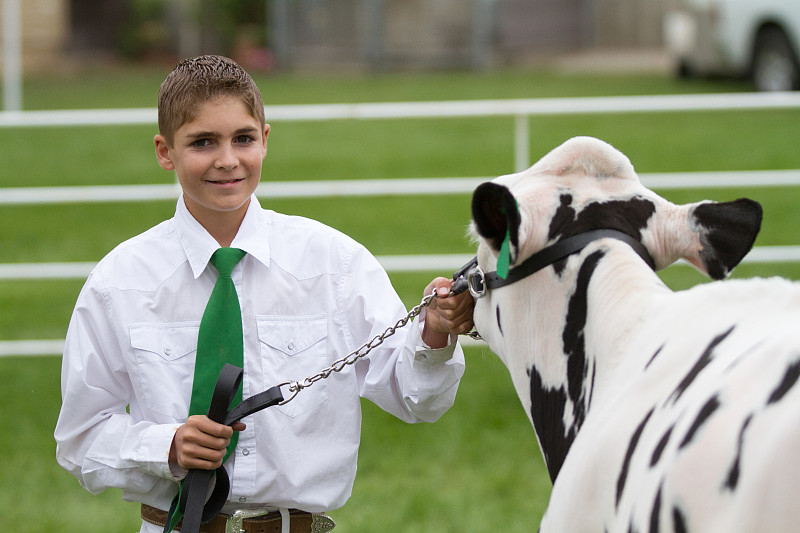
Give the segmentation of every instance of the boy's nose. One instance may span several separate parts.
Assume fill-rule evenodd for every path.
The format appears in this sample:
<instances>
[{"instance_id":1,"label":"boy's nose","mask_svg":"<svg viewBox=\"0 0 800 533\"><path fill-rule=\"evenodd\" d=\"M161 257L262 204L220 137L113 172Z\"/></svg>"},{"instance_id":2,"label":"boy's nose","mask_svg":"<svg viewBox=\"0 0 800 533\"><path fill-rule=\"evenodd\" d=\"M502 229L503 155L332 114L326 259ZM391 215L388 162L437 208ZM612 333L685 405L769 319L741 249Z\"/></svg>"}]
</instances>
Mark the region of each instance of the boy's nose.
<instances>
[{"instance_id":1,"label":"boy's nose","mask_svg":"<svg viewBox=\"0 0 800 533\"><path fill-rule=\"evenodd\" d=\"M238 158L233 147L225 146L220 148L217 159L215 164L216 168L229 170L238 166Z\"/></svg>"}]
</instances>

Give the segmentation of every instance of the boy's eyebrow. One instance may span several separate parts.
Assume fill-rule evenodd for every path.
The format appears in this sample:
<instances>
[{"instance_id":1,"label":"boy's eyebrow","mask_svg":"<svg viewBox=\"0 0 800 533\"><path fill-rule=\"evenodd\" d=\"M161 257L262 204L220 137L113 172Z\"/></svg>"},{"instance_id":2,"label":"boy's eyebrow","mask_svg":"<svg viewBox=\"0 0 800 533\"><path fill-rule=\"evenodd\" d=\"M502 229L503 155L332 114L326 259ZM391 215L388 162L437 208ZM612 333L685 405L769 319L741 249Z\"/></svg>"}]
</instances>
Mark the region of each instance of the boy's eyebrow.
<instances>
[{"instance_id":1,"label":"boy's eyebrow","mask_svg":"<svg viewBox=\"0 0 800 533\"><path fill-rule=\"evenodd\" d=\"M216 138L222 136L222 134L218 132L210 131L200 131L187 134L190 139L211 138ZM245 127L237 130L233 132L234 136L245 134L252 134L259 131L258 128L252 127Z\"/></svg>"},{"instance_id":2,"label":"boy's eyebrow","mask_svg":"<svg viewBox=\"0 0 800 533\"><path fill-rule=\"evenodd\" d=\"M260 131L259 128L253 127L246 127L238 129L234 133L235 135L248 134L257 133Z\"/></svg>"}]
</instances>

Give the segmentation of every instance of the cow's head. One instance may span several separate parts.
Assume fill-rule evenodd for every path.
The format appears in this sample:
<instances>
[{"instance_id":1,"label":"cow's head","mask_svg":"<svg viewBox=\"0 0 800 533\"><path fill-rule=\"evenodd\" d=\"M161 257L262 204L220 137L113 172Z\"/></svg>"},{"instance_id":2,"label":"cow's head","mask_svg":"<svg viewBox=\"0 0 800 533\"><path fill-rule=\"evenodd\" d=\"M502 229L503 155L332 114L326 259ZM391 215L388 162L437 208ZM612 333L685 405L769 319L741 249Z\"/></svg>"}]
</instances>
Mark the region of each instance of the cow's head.
<instances>
[{"instance_id":1,"label":"cow's head","mask_svg":"<svg viewBox=\"0 0 800 533\"><path fill-rule=\"evenodd\" d=\"M685 205L674 205L643 186L627 157L603 141L588 137L576 137L559 146L526 171L501 177L477 187L472 200L473 226L484 251L497 257L508 234L509 258L512 264L557 240L593 229L616 229L641 240L660 270L682 257L713 279L725 278L751 248L760 228L761 207L747 198L724 203L706 201Z\"/></svg>"},{"instance_id":2,"label":"cow's head","mask_svg":"<svg viewBox=\"0 0 800 533\"><path fill-rule=\"evenodd\" d=\"M526 171L501 177L477 187L472 200L473 233L478 242L478 263L483 272L494 271L501 277L525 270L531 256L580 234L600 229L612 230L627 237L646 262L631 255L618 268L661 269L682 258L713 279L725 278L750 250L761 226L761 207L747 198L724 203L706 201L685 205L674 205L643 186L627 157L603 141L579 136L559 146ZM596 370L585 341L586 310L584 298L594 270L607 258L604 250L597 250L573 261L574 256L558 259L517 284L492 291L475 303L475 323L480 333L509 368L520 398L532 417L553 478L588 409L592 392L586 382ZM543 437L537 416L554 420L563 425ZM543 442L543 438L553 438L553 443Z\"/></svg>"}]
</instances>

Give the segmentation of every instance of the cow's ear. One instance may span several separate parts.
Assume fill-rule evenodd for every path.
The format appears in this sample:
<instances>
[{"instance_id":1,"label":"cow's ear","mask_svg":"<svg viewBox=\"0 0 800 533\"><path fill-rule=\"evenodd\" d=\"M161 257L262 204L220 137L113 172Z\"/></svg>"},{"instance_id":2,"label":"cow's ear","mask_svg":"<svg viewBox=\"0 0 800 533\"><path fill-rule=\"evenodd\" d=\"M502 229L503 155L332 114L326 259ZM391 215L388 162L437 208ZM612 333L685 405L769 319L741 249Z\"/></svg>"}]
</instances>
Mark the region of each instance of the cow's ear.
<instances>
[{"instance_id":1,"label":"cow's ear","mask_svg":"<svg viewBox=\"0 0 800 533\"><path fill-rule=\"evenodd\" d=\"M477 186L472 199L472 214L475 227L479 235L485 239L496 252L500 253L505 244L509 252L509 258L511 263L515 262L519 244L519 228L521 220L516 199L507 187L491 182L487 182Z\"/></svg>"},{"instance_id":2,"label":"cow's ear","mask_svg":"<svg viewBox=\"0 0 800 533\"><path fill-rule=\"evenodd\" d=\"M748 199L740 199L730 202L702 202L689 206L689 225L699 238L699 246L683 257L714 279L724 279L751 249L761 226L762 216L762 209L759 203Z\"/></svg>"}]
</instances>

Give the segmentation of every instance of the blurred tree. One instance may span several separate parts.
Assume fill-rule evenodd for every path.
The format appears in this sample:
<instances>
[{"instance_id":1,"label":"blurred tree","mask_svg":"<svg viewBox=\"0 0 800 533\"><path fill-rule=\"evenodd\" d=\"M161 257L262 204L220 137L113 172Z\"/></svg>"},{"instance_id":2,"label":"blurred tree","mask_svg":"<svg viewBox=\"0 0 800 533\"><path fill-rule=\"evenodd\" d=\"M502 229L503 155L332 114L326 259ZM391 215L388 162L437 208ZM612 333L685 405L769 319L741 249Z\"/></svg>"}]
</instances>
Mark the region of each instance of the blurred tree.
<instances>
[{"instance_id":1,"label":"blurred tree","mask_svg":"<svg viewBox=\"0 0 800 533\"><path fill-rule=\"evenodd\" d=\"M267 0L112 0L120 13L124 13L118 26L103 31L114 31L117 36L114 43L118 52L125 57L139 59L165 55L183 57L205 53L215 53L233 56L241 55L250 61L257 63L256 68L264 66L264 55L268 56L266 48ZM85 14L94 11L90 4L106 4L100 0L84 0L73 4L73 10ZM94 16L95 25L73 27L73 31L88 34L104 24L103 19Z\"/></svg>"}]
</instances>

